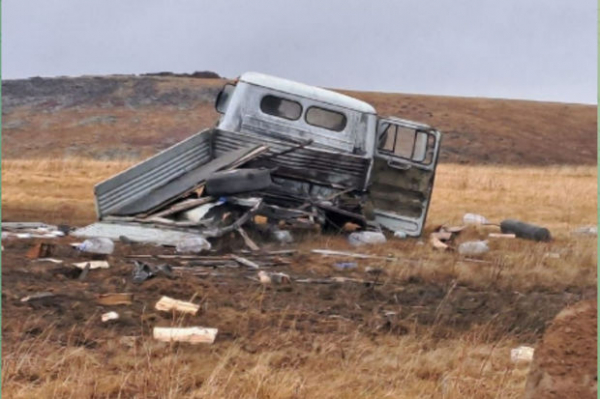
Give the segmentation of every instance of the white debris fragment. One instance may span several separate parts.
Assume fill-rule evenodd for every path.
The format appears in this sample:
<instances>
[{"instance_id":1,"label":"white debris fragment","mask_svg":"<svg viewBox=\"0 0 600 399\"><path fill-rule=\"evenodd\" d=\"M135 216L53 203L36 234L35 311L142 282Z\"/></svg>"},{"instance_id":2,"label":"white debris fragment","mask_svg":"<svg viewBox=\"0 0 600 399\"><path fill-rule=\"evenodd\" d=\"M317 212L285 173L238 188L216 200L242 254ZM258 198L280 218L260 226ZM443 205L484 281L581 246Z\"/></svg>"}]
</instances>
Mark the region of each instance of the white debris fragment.
<instances>
[{"instance_id":1,"label":"white debris fragment","mask_svg":"<svg viewBox=\"0 0 600 399\"><path fill-rule=\"evenodd\" d=\"M196 314L200 308L200 305L189 302L178 300L165 296L164 296L155 304L155 309L161 311L170 311L175 310L184 313Z\"/></svg>"},{"instance_id":2,"label":"white debris fragment","mask_svg":"<svg viewBox=\"0 0 600 399\"><path fill-rule=\"evenodd\" d=\"M106 269L110 267L109 263L106 261L89 261L85 262L73 263L74 266L81 269L85 269L88 264L90 265L88 269L100 269L98 268Z\"/></svg>"},{"instance_id":3,"label":"white debris fragment","mask_svg":"<svg viewBox=\"0 0 600 399\"><path fill-rule=\"evenodd\" d=\"M199 253L203 251L211 249L211 245L204 237L200 236L193 237L187 238L177 243L176 248L177 253Z\"/></svg>"},{"instance_id":4,"label":"white debris fragment","mask_svg":"<svg viewBox=\"0 0 600 399\"><path fill-rule=\"evenodd\" d=\"M394 233L394 237L398 238L403 239L407 238L407 233L403 231L395 231Z\"/></svg>"},{"instance_id":5,"label":"white debris fragment","mask_svg":"<svg viewBox=\"0 0 600 399\"><path fill-rule=\"evenodd\" d=\"M573 234L580 235L584 235L597 236L597 226L585 226L578 228L572 232Z\"/></svg>"},{"instance_id":6,"label":"white debris fragment","mask_svg":"<svg viewBox=\"0 0 600 399\"><path fill-rule=\"evenodd\" d=\"M108 312L101 315L101 318L102 322L106 322L119 319L119 315L117 312L111 311L112 312Z\"/></svg>"},{"instance_id":7,"label":"white debris fragment","mask_svg":"<svg viewBox=\"0 0 600 399\"><path fill-rule=\"evenodd\" d=\"M51 258L38 258L40 259L36 259L36 261L49 262L57 264L62 264L63 262L63 260Z\"/></svg>"},{"instance_id":8,"label":"white debris fragment","mask_svg":"<svg viewBox=\"0 0 600 399\"><path fill-rule=\"evenodd\" d=\"M351 233L348 237L348 241L351 245L356 247L361 246L367 244L382 244L387 241L384 234L380 232L360 231L362 232L357 232Z\"/></svg>"},{"instance_id":9,"label":"white debris fragment","mask_svg":"<svg viewBox=\"0 0 600 399\"><path fill-rule=\"evenodd\" d=\"M76 248L79 250L85 252L99 254L111 254L114 250L114 245L113 241L107 238L103 237L93 237L86 240Z\"/></svg>"},{"instance_id":10,"label":"white debris fragment","mask_svg":"<svg viewBox=\"0 0 600 399\"><path fill-rule=\"evenodd\" d=\"M153 332L153 336L155 340L168 342L172 341L187 342L195 344L200 343L205 343L212 344L214 341L219 330L215 328L193 327L181 328L159 327L154 327Z\"/></svg>"},{"instance_id":11,"label":"white debris fragment","mask_svg":"<svg viewBox=\"0 0 600 399\"><path fill-rule=\"evenodd\" d=\"M470 213L466 213L463 217L463 223L467 225L479 225L488 224L489 222L484 216L477 214Z\"/></svg>"},{"instance_id":12,"label":"white debris fragment","mask_svg":"<svg viewBox=\"0 0 600 399\"><path fill-rule=\"evenodd\" d=\"M487 240L483 241L469 241L461 243L458 247L459 254L464 255L479 255L485 253L489 251L488 242Z\"/></svg>"},{"instance_id":13,"label":"white debris fragment","mask_svg":"<svg viewBox=\"0 0 600 399\"><path fill-rule=\"evenodd\" d=\"M534 348L526 346L521 346L511 350L511 360L513 363L526 362L532 362L534 353Z\"/></svg>"}]
</instances>

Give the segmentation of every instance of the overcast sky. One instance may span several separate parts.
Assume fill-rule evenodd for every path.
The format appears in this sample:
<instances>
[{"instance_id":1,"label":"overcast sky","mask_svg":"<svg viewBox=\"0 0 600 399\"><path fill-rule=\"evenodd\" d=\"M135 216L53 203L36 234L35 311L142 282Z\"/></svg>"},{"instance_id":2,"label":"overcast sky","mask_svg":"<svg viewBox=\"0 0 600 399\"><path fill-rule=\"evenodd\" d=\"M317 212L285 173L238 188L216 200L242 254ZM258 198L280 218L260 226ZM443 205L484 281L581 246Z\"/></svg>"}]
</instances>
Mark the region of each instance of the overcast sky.
<instances>
[{"instance_id":1,"label":"overcast sky","mask_svg":"<svg viewBox=\"0 0 600 399\"><path fill-rule=\"evenodd\" d=\"M531 99L566 102L597 103L597 0L325 0L318 1L300 0L209 0L4 0L2 4L2 79L38 76L126 74L164 71L185 72L211 70L227 77L235 77L246 71L257 71L321 86L373 91Z\"/></svg>"}]
</instances>

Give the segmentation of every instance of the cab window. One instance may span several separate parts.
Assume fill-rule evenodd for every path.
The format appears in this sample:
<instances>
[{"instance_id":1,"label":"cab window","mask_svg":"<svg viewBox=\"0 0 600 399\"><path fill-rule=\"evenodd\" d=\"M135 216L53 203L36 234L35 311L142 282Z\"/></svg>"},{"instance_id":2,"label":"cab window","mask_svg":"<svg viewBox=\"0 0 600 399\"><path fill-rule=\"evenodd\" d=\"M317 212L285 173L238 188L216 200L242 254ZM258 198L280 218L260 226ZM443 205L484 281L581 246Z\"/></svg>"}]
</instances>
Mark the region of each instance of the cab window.
<instances>
[{"instance_id":1,"label":"cab window","mask_svg":"<svg viewBox=\"0 0 600 399\"><path fill-rule=\"evenodd\" d=\"M299 103L276 96L272 95L267 95L261 100L260 107L261 111L266 114L290 120L298 120L302 113L302 107Z\"/></svg>"}]
</instances>

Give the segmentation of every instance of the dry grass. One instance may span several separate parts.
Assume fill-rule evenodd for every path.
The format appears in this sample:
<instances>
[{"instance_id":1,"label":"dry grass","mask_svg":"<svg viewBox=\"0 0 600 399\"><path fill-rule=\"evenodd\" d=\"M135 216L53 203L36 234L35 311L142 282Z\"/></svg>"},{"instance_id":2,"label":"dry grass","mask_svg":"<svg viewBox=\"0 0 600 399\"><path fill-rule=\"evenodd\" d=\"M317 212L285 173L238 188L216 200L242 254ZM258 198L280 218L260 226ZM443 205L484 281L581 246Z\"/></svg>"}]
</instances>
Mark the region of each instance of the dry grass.
<instances>
[{"instance_id":1,"label":"dry grass","mask_svg":"<svg viewBox=\"0 0 600 399\"><path fill-rule=\"evenodd\" d=\"M50 327L40 335L2 344L2 383L4 394L12 398L48 397L233 398L312 398L316 397L355 398L391 397L400 398L519 398L525 383L527 369L510 364L510 349L523 343L514 335L498 339L487 325L475 326L458 338L439 338L432 332L373 336L357 329L350 320L340 320L336 331L324 334L308 333L292 329L279 330L276 318L263 330L255 332L252 341L242 339L208 346L194 347L162 344L142 336L130 347L109 331L96 349L76 344L76 336L68 334L58 343L51 338L56 331ZM391 241L384 246L364 250L371 253L387 253L420 260L417 266L400 263L387 265L392 278L406 279L415 275L430 280L443 279L502 289L593 287L596 280L596 241L592 238L574 238L569 232L577 226L596 223L597 173L594 167L504 168L440 165L427 228L443 223L458 223L465 212L480 213L494 221L512 217L548 226L557 239L552 243L540 244L523 241L497 241L491 243L492 251L484 257L492 264L463 263L455 254L434 253L427 245L419 246L412 241ZM24 161L2 161L2 207L4 220L35 220L79 224L94 220L92 188L94 184L129 166L128 162L99 162L77 159L64 160ZM24 321L3 320L3 324L13 323L12 336L28 337L27 331L38 322L32 315ZM343 238L335 236L319 240L318 247L349 249ZM314 240L306 239L299 246L304 249L315 247ZM483 229L465 233L466 238L485 235ZM544 258L545 252L560 252L560 259ZM92 330L91 321L77 327Z\"/></svg>"}]
</instances>

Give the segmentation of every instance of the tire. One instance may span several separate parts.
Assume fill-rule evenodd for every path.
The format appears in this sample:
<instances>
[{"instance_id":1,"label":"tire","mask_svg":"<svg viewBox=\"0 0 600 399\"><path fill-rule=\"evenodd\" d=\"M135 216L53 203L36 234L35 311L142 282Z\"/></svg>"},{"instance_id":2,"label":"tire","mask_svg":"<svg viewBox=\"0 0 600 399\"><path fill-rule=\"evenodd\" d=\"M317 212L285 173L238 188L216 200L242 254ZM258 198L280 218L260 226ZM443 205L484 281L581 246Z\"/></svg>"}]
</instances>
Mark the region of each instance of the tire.
<instances>
[{"instance_id":1,"label":"tire","mask_svg":"<svg viewBox=\"0 0 600 399\"><path fill-rule=\"evenodd\" d=\"M206 180L206 186L207 194L213 196L223 196L247 192L263 190L269 187L272 183L270 172L268 169L236 169L231 171L216 172Z\"/></svg>"}]
</instances>

